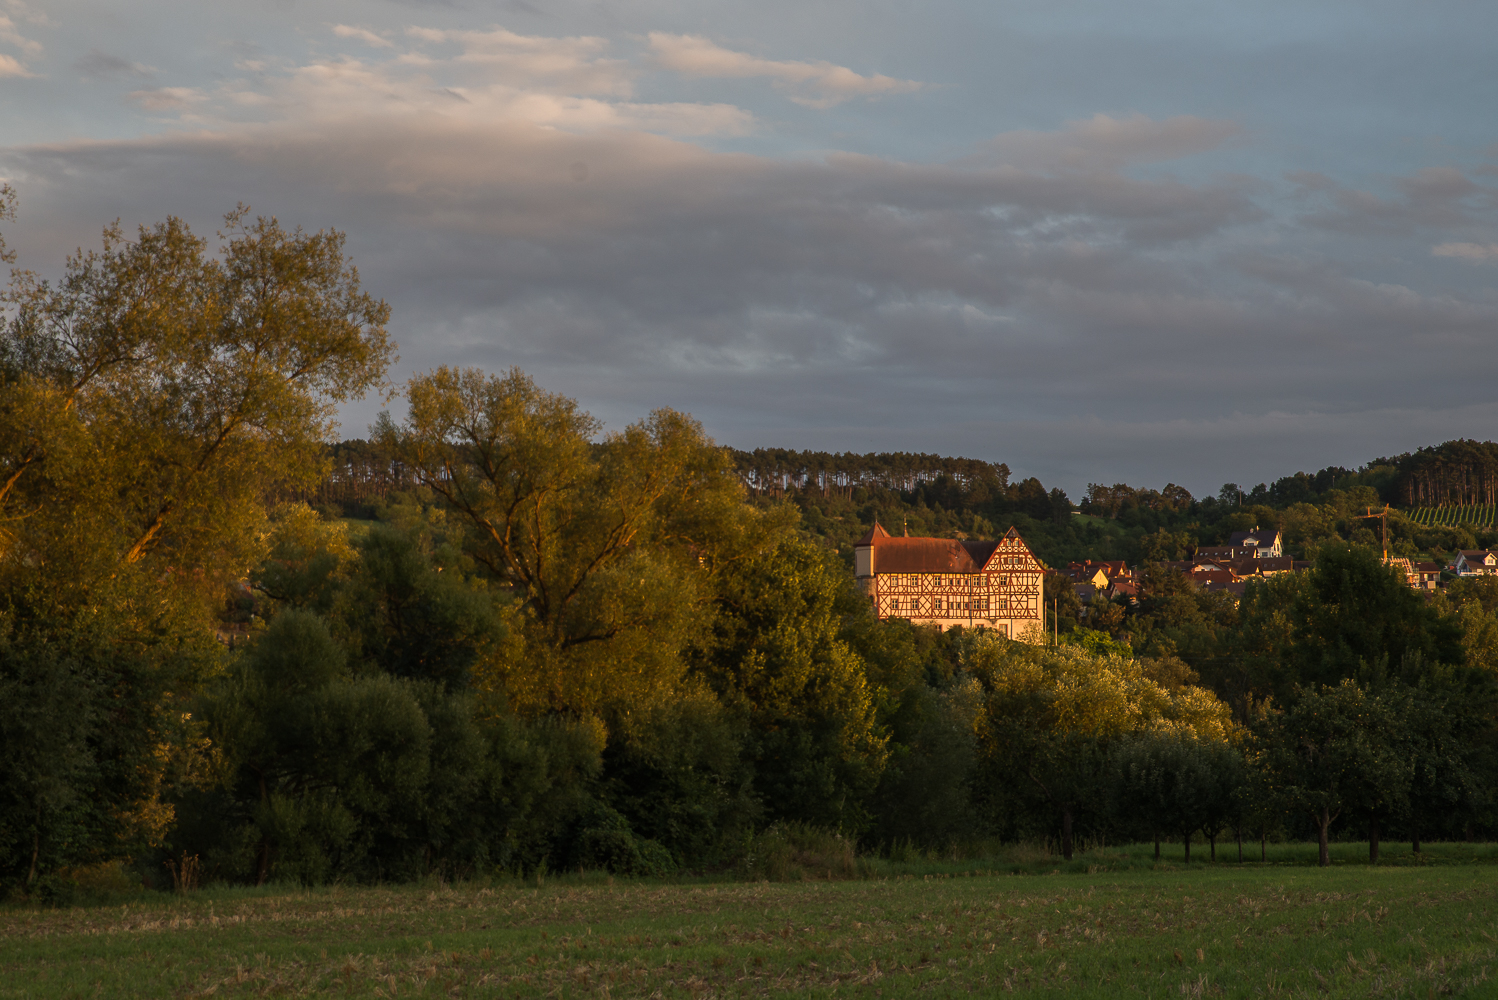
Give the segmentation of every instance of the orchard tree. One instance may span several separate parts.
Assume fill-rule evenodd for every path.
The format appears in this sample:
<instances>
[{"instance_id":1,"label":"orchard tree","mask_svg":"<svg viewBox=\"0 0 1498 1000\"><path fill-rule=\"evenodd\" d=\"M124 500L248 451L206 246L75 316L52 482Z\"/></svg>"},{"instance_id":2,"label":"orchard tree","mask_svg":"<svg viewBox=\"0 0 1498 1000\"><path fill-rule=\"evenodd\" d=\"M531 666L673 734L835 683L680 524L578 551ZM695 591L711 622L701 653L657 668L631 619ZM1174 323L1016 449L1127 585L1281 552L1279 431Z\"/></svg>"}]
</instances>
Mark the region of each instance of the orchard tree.
<instances>
[{"instance_id":1,"label":"orchard tree","mask_svg":"<svg viewBox=\"0 0 1498 1000\"><path fill-rule=\"evenodd\" d=\"M1329 826L1347 810L1361 810L1372 822L1371 859L1377 860L1377 821L1402 807L1410 785L1411 763L1401 744L1396 714L1386 700L1375 696L1349 679L1336 686L1303 691L1287 711L1266 716L1261 727L1265 746L1261 759L1274 778L1275 792L1294 808L1309 814L1318 829L1319 865L1329 866Z\"/></svg>"},{"instance_id":2,"label":"orchard tree","mask_svg":"<svg viewBox=\"0 0 1498 1000\"><path fill-rule=\"evenodd\" d=\"M1111 748L1120 737L1143 731L1177 732L1208 740L1227 740L1234 729L1227 706L1203 689L1187 686L1172 692L1149 678L1139 661L1115 656L1095 657L1065 649L1048 650L987 636L969 651L966 666L984 687L985 706L979 729L983 766L980 780L991 797L1011 797L1014 776L1021 775L1061 826L1063 852L1069 861L1073 850L1074 822L1079 815L1101 811L1105 806Z\"/></svg>"}]
</instances>

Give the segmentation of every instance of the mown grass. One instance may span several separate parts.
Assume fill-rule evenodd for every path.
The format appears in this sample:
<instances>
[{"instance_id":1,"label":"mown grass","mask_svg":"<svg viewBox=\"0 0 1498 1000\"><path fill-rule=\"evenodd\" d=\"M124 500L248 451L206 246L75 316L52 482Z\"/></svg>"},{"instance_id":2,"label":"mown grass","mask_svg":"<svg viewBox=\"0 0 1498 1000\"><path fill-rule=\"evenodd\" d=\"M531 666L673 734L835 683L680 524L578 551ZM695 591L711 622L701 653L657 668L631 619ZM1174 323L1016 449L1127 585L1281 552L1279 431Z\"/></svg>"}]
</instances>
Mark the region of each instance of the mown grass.
<instances>
[{"instance_id":1,"label":"mown grass","mask_svg":"<svg viewBox=\"0 0 1498 1000\"><path fill-rule=\"evenodd\" d=\"M1441 845L1444 864L1371 866L1346 863L1324 871L1297 862L1106 867L1110 851L1097 848L1087 870L1018 875L929 859L911 865L953 865L952 870L859 879L772 883L629 883L594 874L528 882L329 889L214 889L177 896L147 894L121 906L59 909L0 908L0 998L273 996L438 997L966 996L1017 993L1039 997L1409 997L1498 995L1498 869L1461 860L1467 845ZM1110 853L1127 857L1153 848L1137 845Z\"/></svg>"}]
</instances>

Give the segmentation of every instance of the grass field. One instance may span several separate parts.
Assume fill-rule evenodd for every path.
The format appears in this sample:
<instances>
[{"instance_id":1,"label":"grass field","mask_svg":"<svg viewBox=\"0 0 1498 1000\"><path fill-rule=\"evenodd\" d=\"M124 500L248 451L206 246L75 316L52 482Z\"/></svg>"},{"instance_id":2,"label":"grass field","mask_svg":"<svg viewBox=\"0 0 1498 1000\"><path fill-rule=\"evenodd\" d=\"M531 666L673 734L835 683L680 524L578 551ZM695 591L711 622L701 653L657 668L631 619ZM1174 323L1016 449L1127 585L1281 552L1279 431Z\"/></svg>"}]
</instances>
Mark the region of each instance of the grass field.
<instances>
[{"instance_id":1,"label":"grass field","mask_svg":"<svg viewBox=\"0 0 1498 1000\"><path fill-rule=\"evenodd\" d=\"M1099 849L1047 874L1019 874L957 862L881 866L882 876L847 881L650 883L615 881L592 873L542 881L366 888L207 890L176 896L149 894L119 906L56 909L0 908L0 998L221 997L280 996L429 997L988 996L1012 992L1038 997L1498 997L1498 866L1471 863L1493 849L1439 844L1423 864L1389 844L1391 865L1354 864L1359 845L1340 845L1338 866L1322 871L1293 858L1268 865L1143 863L1149 848Z\"/></svg>"}]
</instances>

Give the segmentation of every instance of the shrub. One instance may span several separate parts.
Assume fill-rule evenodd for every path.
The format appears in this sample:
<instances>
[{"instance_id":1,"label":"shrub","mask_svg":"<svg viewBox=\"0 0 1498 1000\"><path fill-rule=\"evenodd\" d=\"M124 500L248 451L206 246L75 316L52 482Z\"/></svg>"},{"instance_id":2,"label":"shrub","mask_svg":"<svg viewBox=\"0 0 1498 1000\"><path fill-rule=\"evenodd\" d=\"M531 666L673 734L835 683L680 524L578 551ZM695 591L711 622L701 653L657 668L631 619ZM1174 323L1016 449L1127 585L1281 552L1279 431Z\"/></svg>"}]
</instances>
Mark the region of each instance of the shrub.
<instances>
[{"instance_id":1,"label":"shrub","mask_svg":"<svg viewBox=\"0 0 1498 1000\"><path fill-rule=\"evenodd\" d=\"M839 832L797 822L782 822L746 839L742 855L735 867L740 877L752 881L786 881L854 878L864 874L857 858L854 841Z\"/></svg>"}]
</instances>

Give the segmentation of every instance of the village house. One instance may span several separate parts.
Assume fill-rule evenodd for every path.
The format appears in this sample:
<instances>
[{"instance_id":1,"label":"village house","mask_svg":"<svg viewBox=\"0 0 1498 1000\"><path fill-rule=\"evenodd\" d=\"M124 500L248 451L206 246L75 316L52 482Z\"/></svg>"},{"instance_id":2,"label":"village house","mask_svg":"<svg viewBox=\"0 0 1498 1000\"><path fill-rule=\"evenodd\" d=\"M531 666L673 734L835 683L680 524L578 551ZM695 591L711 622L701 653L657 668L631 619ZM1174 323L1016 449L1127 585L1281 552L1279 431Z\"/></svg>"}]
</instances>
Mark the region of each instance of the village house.
<instances>
[{"instance_id":1,"label":"village house","mask_svg":"<svg viewBox=\"0 0 1498 1000\"><path fill-rule=\"evenodd\" d=\"M1498 575L1498 556L1487 550L1460 550L1451 561L1448 568L1461 577L1492 575Z\"/></svg>"},{"instance_id":2,"label":"village house","mask_svg":"<svg viewBox=\"0 0 1498 1000\"><path fill-rule=\"evenodd\" d=\"M1125 561L1097 561L1088 559L1081 562L1071 562L1063 572L1073 583L1079 585L1088 584L1105 590L1113 580L1131 576Z\"/></svg>"},{"instance_id":3,"label":"village house","mask_svg":"<svg viewBox=\"0 0 1498 1000\"><path fill-rule=\"evenodd\" d=\"M880 618L905 618L918 623L936 624L943 629L955 626L990 628L1010 638L1036 642L1044 641L1044 615L1042 603L1044 569L1013 527L999 541L983 541L891 536L878 523L854 544L855 574Z\"/></svg>"},{"instance_id":4,"label":"village house","mask_svg":"<svg viewBox=\"0 0 1498 1000\"><path fill-rule=\"evenodd\" d=\"M1254 551L1251 547L1227 546L1202 546L1197 548L1193 557L1193 561L1202 563L1211 562L1225 565L1236 560L1254 558Z\"/></svg>"},{"instance_id":5,"label":"village house","mask_svg":"<svg viewBox=\"0 0 1498 1000\"><path fill-rule=\"evenodd\" d=\"M1411 588L1419 590L1435 590L1439 588L1442 569L1440 563L1424 561L1419 562L1404 558L1395 557L1387 559L1387 564L1399 569L1405 576L1406 581Z\"/></svg>"},{"instance_id":6,"label":"village house","mask_svg":"<svg viewBox=\"0 0 1498 1000\"><path fill-rule=\"evenodd\" d=\"M1234 533L1230 536L1229 545L1234 548L1249 550L1254 558L1278 558L1283 556L1283 533L1277 529L1261 529L1256 527L1251 531Z\"/></svg>"}]
</instances>

